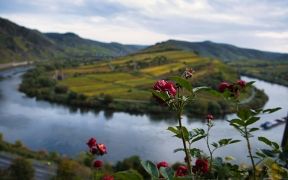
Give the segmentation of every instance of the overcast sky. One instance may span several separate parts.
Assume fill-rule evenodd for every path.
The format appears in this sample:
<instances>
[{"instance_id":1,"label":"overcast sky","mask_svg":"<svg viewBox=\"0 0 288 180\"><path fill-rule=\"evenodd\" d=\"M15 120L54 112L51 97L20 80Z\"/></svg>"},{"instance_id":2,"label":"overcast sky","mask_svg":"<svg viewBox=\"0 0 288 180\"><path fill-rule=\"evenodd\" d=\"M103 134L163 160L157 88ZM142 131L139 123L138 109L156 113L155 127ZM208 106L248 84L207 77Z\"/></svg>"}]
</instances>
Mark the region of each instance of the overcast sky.
<instances>
[{"instance_id":1,"label":"overcast sky","mask_svg":"<svg viewBox=\"0 0 288 180\"><path fill-rule=\"evenodd\" d=\"M82 37L105 42L118 42L128 44L143 44L147 45L170 39L174 39L190 41L200 41L209 40L217 42L233 44L242 47L281 52L288 52L288 0L0 0L0 16L8 19L29 28L37 29L43 32L74 32Z\"/></svg>"}]
</instances>

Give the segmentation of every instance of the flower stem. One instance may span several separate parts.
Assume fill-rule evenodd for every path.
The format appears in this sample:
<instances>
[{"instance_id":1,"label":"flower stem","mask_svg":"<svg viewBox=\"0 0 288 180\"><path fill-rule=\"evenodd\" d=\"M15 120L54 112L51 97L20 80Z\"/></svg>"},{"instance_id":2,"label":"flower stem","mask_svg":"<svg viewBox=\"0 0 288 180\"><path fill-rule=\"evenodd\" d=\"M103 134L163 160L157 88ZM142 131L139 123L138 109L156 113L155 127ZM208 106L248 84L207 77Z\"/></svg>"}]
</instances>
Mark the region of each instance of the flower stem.
<instances>
[{"instance_id":1,"label":"flower stem","mask_svg":"<svg viewBox=\"0 0 288 180\"><path fill-rule=\"evenodd\" d=\"M254 161L251 150L251 147L248 135L247 128L246 126L245 128L245 137L247 144L247 145L249 156L251 160L253 170L252 174L253 172L253 179L256 180L256 173L255 175L256 170Z\"/></svg>"},{"instance_id":2,"label":"flower stem","mask_svg":"<svg viewBox=\"0 0 288 180\"><path fill-rule=\"evenodd\" d=\"M189 170L189 174L192 175L192 171L191 160L190 154L187 147L183 132L181 118L182 120L181 115L181 111L178 115L178 120L180 129L181 137L183 144L184 149L186 157L187 157L187 165Z\"/></svg>"},{"instance_id":3,"label":"flower stem","mask_svg":"<svg viewBox=\"0 0 288 180\"><path fill-rule=\"evenodd\" d=\"M209 167L209 172L211 172L212 168L213 153L212 152L210 148L209 141L209 132L211 128L208 124L207 136L206 141L206 142L209 152L210 156Z\"/></svg>"}]
</instances>

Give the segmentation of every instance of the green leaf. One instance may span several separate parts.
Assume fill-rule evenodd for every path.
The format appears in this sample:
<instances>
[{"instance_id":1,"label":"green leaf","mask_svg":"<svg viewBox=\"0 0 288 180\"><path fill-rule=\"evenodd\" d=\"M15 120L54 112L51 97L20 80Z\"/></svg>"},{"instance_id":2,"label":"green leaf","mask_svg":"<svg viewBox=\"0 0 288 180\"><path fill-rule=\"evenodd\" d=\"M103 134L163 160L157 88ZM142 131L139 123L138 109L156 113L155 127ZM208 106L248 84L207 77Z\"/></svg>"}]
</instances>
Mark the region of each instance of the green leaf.
<instances>
[{"instance_id":1,"label":"green leaf","mask_svg":"<svg viewBox=\"0 0 288 180\"><path fill-rule=\"evenodd\" d=\"M251 117L245 122L245 126L248 126L258 121L259 119L260 121L260 117Z\"/></svg>"},{"instance_id":2,"label":"green leaf","mask_svg":"<svg viewBox=\"0 0 288 180\"><path fill-rule=\"evenodd\" d=\"M265 158L267 156L265 154L260 152L256 152L256 156L257 155L260 157Z\"/></svg>"},{"instance_id":3,"label":"green leaf","mask_svg":"<svg viewBox=\"0 0 288 180\"><path fill-rule=\"evenodd\" d=\"M229 141L233 140L230 138L228 139L222 139L218 141L218 142L220 146L226 145L230 142Z\"/></svg>"},{"instance_id":4,"label":"green leaf","mask_svg":"<svg viewBox=\"0 0 288 180\"><path fill-rule=\"evenodd\" d=\"M278 143L271 141L271 142L274 147L274 149L279 149L280 147L278 144Z\"/></svg>"},{"instance_id":5,"label":"green leaf","mask_svg":"<svg viewBox=\"0 0 288 180\"><path fill-rule=\"evenodd\" d=\"M169 180L173 180L174 172L172 168L168 167L164 168L166 167L160 167L160 173L164 178Z\"/></svg>"},{"instance_id":6,"label":"green leaf","mask_svg":"<svg viewBox=\"0 0 288 180\"><path fill-rule=\"evenodd\" d=\"M174 81L182 87L189 91L190 92L192 92L192 86L190 82L182 78L177 76L173 76L173 77L168 78Z\"/></svg>"},{"instance_id":7,"label":"green leaf","mask_svg":"<svg viewBox=\"0 0 288 180\"><path fill-rule=\"evenodd\" d=\"M192 157L199 157L200 156L202 151L200 149L196 148L192 148L191 150L190 148L190 153Z\"/></svg>"},{"instance_id":8,"label":"green leaf","mask_svg":"<svg viewBox=\"0 0 288 180\"><path fill-rule=\"evenodd\" d=\"M202 139L206 137L206 135L199 135L201 136L197 136L197 137L192 139L191 143L193 143Z\"/></svg>"},{"instance_id":9,"label":"green leaf","mask_svg":"<svg viewBox=\"0 0 288 180\"><path fill-rule=\"evenodd\" d=\"M272 145L272 142L265 137L261 136L257 138L259 139L258 140L270 146Z\"/></svg>"},{"instance_id":10,"label":"green leaf","mask_svg":"<svg viewBox=\"0 0 288 180\"><path fill-rule=\"evenodd\" d=\"M199 87L193 88L193 93L197 93L201 91L208 91L212 89L210 87L202 86L203 87Z\"/></svg>"},{"instance_id":11,"label":"green leaf","mask_svg":"<svg viewBox=\"0 0 288 180\"><path fill-rule=\"evenodd\" d=\"M230 122L229 120L230 124L234 124L242 126L245 126L245 122L243 120L239 119L232 119Z\"/></svg>"},{"instance_id":12,"label":"green leaf","mask_svg":"<svg viewBox=\"0 0 288 180\"><path fill-rule=\"evenodd\" d=\"M184 139L187 141L189 141L189 133L186 127L184 126L182 126L182 130Z\"/></svg>"},{"instance_id":13,"label":"green leaf","mask_svg":"<svg viewBox=\"0 0 288 180\"><path fill-rule=\"evenodd\" d=\"M272 113L277 111L283 108L280 107L275 108L267 109L263 110L263 113Z\"/></svg>"},{"instance_id":14,"label":"green leaf","mask_svg":"<svg viewBox=\"0 0 288 180\"><path fill-rule=\"evenodd\" d=\"M241 142L241 140L233 140L229 142L229 144L233 144L236 143Z\"/></svg>"},{"instance_id":15,"label":"green leaf","mask_svg":"<svg viewBox=\"0 0 288 180\"><path fill-rule=\"evenodd\" d=\"M200 128L195 128L194 130L193 128L194 135L192 136L203 135L205 134L205 130Z\"/></svg>"},{"instance_id":16,"label":"green leaf","mask_svg":"<svg viewBox=\"0 0 288 180\"><path fill-rule=\"evenodd\" d=\"M165 102L167 102L170 98L170 96L165 92L161 92L154 90L152 90L153 95L154 95L159 98Z\"/></svg>"},{"instance_id":17,"label":"green leaf","mask_svg":"<svg viewBox=\"0 0 288 180\"><path fill-rule=\"evenodd\" d=\"M249 81L251 82L247 82L246 85L247 86L252 86L252 84L253 84L257 81Z\"/></svg>"},{"instance_id":18,"label":"green leaf","mask_svg":"<svg viewBox=\"0 0 288 180\"><path fill-rule=\"evenodd\" d=\"M133 180L137 180L135 179L139 180L144 178L139 173L139 172L135 170L131 169L130 170L124 171L118 171L118 172L113 174L114 178L118 180L128 180L126 179ZM101 177L97 178L95 179L101 179L99 178ZM103 178L104 173L102 176ZM98 171L97 174L98 176Z\"/></svg>"},{"instance_id":19,"label":"green leaf","mask_svg":"<svg viewBox=\"0 0 288 180\"><path fill-rule=\"evenodd\" d=\"M147 173L153 177L158 178L159 176L159 172L155 164L150 161L141 161L141 164L143 167L147 172Z\"/></svg>"},{"instance_id":20,"label":"green leaf","mask_svg":"<svg viewBox=\"0 0 288 180\"><path fill-rule=\"evenodd\" d=\"M211 89L207 89L207 92L212 95L218 97L222 97L222 93L221 93L218 91ZM195 88L194 87L194 89L195 89Z\"/></svg>"},{"instance_id":21,"label":"green leaf","mask_svg":"<svg viewBox=\"0 0 288 180\"><path fill-rule=\"evenodd\" d=\"M185 151L185 149L183 148L178 148L174 150L174 153L181 151Z\"/></svg>"},{"instance_id":22,"label":"green leaf","mask_svg":"<svg viewBox=\"0 0 288 180\"><path fill-rule=\"evenodd\" d=\"M276 154L272 151L268 149L261 149L262 152L267 156L271 157L275 157Z\"/></svg>"},{"instance_id":23,"label":"green leaf","mask_svg":"<svg viewBox=\"0 0 288 180\"><path fill-rule=\"evenodd\" d=\"M253 132L259 130L259 128L252 128L248 131L251 132Z\"/></svg>"},{"instance_id":24,"label":"green leaf","mask_svg":"<svg viewBox=\"0 0 288 180\"><path fill-rule=\"evenodd\" d=\"M237 113L237 115L240 119L245 120L249 119L249 118L252 114L251 110L247 108L244 108L240 109Z\"/></svg>"},{"instance_id":25,"label":"green leaf","mask_svg":"<svg viewBox=\"0 0 288 180\"><path fill-rule=\"evenodd\" d=\"M218 148L218 144L215 142L214 141L211 145L216 148Z\"/></svg>"},{"instance_id":26,"label":"green leaf","mask_svg":"<svg viewBox=\"0 0 288 180\"><path fill-rule=\"evenodd\" d=\"M169 127L166 129L177 135L180 133L179 130L174 127Z\"/></svg>"}]
</instances>

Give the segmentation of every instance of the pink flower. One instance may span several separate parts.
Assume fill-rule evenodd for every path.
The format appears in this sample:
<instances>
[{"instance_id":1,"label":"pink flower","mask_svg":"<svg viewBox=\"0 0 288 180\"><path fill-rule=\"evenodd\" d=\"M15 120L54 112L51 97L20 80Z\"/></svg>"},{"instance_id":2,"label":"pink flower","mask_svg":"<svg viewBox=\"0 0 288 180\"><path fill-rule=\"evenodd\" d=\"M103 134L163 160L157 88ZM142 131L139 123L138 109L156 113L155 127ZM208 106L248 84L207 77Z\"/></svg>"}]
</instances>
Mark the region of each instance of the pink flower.
<instances>
[{"instance_id":1,"label":"pink flower","mask_svg":"<svg viewBox=\"0 0 288 180\"><path fill-rule=\"evenodd\" d=\"M101 168L103 165L103 161L99 160L95 160L93 164L93 167L97 168Z\"/></svg>"},{"instance_id":2,"label":"pink flower","mask_svg":"<svg viewBox=\"0 0 288 180\"><path fill-rule=\"evenodd\" d=\"M153 88L154 90L161 91L161 92L165 91L165 88L164 88L167 83L167 81L163 80L159 80L154 84Z\"/></svg>"},{"instance_id":3,"label":"pink flower","mask_svg":"<svg viewBox=\"0 0 288 180\"><path fill-rule=\"evenodd\" d=\"M157 168L160 169L160 167L168 167L169 166L167 162L163 161L161 163L160 161L157 165Z\"/></svg>"},{"instance_id":4,"label":"pink flower","mask_svg":"<svg viewBox=\"0 0 288 180\"><path fill-rule=\"evenodd\" d=\"M166 90L169 94L170 95L175 96L177 92L176 88L174 84L170 82L167 82L164 87L165 88L165 92Z\"/></svg>"},{"instance_id":5,"label":"pink flower","mask_svg":"<svg viewBox=\"0 0 288 180\"><path fill-rule=\"evenodd\" d=\"M96 146L98 150L99 155L103 155L107 153L107 149L105 145L103 144L97 144Z\"/></svg>"},{"instance_id":6,"label":"pink flower","mask_svg":"<svg viewBox=\"0 0 288 180\"><path fill-rule=\"evenodd\" d=\"M94 138L90 138L88 142L86 144L90 147L88 148L93 148L91 147L96 146L96 139Z\"/></svg>"},{"instance_id":7,"label":"pink flower","mask_svg":"<svg viewBox=\"0 0 288 180\"><path fill-rule=\"evenodd\" d=\"M185 166L179 166L176 171L176 177L181 176L187 176L188 174L188 168Z\"/></svg>"},{"instance_id":8,"label":"pink flower","mask_svg":"<svg viewBox=\"0 0 288 180\"><path fill-rule=\"evenodd\" d=\"M245 88L246 84L247 83L243 80L237 80L237 84L242 88Z\"/></svg>"},{"instance_id":9,"label":"pink flower","mask_svg":"<svg viewBox=\"0 0 288 180\"><path fill-rule=\"evenodd\" d=\"M176 87L172 82L168 82L164 80L159 80L154 84L153 89L161 92L168 92L169 95L175 96L177 92Z\"/></svg>"},{"instance_id":10,"label":"pink flower","mask_svg":"<svg viewBox=\"0 0 288 180\"><path fill-rule=\"evenodd\" d=\"M222 92L224 92L227 88L228 90L231 85L229 83L225 82L221 82L218 87L219 91Z\"/></svg>"},{"instance_id":11,"label":"pink flower","mask_svg":"<svg viewBox=\"0 0 288 180\"><path fill-rule=\"evenodd\" d=\"M209 122L210 121L214 119L213 115L209 114L208 114L206 118Z\"/></svg>"},{"instance_id":12,"label":"pink flower","mask_svg":"<svg viewBox=\"0 0 288 180\"><path fill-rule=\"evenodd\" d=\"M109 175L105 175L102 179L103 180L114 180L114 177Z\"/></svg>"}]
</instances>

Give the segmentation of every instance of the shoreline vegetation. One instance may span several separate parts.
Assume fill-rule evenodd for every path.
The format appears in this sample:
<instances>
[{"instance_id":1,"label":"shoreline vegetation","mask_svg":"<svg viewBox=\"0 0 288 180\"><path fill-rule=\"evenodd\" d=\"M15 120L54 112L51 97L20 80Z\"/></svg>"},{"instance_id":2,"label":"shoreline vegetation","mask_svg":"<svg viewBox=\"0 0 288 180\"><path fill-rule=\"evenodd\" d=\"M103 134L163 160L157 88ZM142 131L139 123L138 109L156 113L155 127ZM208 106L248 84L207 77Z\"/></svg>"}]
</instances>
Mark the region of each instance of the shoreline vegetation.
<instances>
[{"instance_id":1,"label":"shoreline vegetation","mask_svg":"<svg viewBox=\"0 0 288 180\"><path fill-rule=\"evenodd\" d=\"M49 152L45 150L37 150L39 151L32 150L26 147L22 142L18 140L13 143L8 142L3 139L3 136L0 132L0 159L11 162L10 166L6 164L7 168L4 167L0 168L0 177L4 179L13 179L15 175L21 178L26 177L25 170L18 172L21 174L14 174L12 172L15 168L15 161L19 161L24 162L25 167L29 166L29 169L33 171L30 178L33 179L36 175L38 169L38 174L42 172L42 176L50 175L47 179L53 178L51 179L88 179L93 175L93 170L90 169L91 165L91 156L86 152L80 152L76 157L72 158L65 155L54 152ZM108 162L105 162L105 166L103 168L103 174L98 174L102 176L105 174L114 174L114 176L121 180L129 179L133 177L137 179L147 179L149 176L141 165L140 161L140 157L136 156L132 156L116 162L112 164ZM23 166L17 164L16 168L23 169Z\"/></svg>"},{"instance_id":2,"label":"shoreline vegetation","mask_svg":"<svg viewBox=\"0 0 288 180\"><path fill-rule=\"evenodd\" d=\"M234 68L234 69L242 75L260 79L271 83L274 83L288 87L288 75L287 77L288 62L286 61L278 61L276 60L272 61L256 60L241 60L243 61L228 62L227 64Z\"/></svg>"},{"instance_id":3,"label":"shoreline vegetation","mask_svg":"<svg viewBox=\"0 0 288 180\"><path fill-rule=\"evenodd\" d=\"M215 59L207 58L202 58L190 52L175 50L170 51L135 54L119 58L112 61L86 62L87 63L66 60L47 63L43 62L37 64L35 68L25 73L19 89L31 97L61 104L67 105L74 108L89 109L97 111L104 110L108 112L127 112L133 114L148 114L158 119L171 117L171 112L167 107L159 105L152 96L151 89L156 79L161 78L169 78L169 76L178 75L185 71L186 66L192 68L195 72L191 82L193 86L201 86L206 84L214 90L218 89L219 82L226 80L232 82L239 78L239 74L230 67ZM208 113L212 113L217 116L221 116L233 112L228 103L220 97L215 96L209 92L203 92L197 97L197 103L193 103L185 109L186 116L201 117ZM240 99L249 99L253 91L254 99L242 105L254 108L260 108L267 102L268 98L261 90L250 88Z\"/></svg>"}]
</instances>

